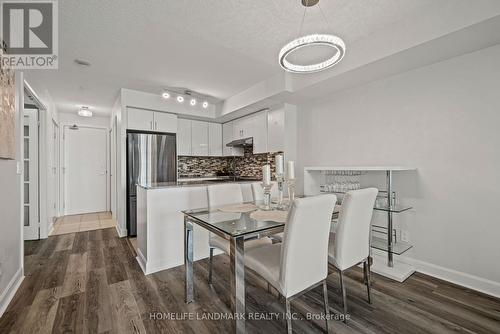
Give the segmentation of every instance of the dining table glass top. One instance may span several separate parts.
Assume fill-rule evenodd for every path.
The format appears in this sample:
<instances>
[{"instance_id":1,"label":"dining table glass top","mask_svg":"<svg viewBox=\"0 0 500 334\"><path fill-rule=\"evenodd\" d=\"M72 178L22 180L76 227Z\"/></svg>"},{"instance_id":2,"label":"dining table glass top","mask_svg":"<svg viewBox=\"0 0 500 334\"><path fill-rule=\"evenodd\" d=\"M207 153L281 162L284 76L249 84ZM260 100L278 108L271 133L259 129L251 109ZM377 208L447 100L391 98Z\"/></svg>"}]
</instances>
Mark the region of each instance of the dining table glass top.
<instances>
[{"instance_id":1,"label":"dining table glass top","mask_svg":"<svg viewBox=\"0 0 500 334\"><path fill-rule=\"evenodd\" d=\"M243 212L230 212L222 211L229 206L210 208L205 208L182 211L185 215L199 224L209 228L214 228L229 236L234 237L242 236L248 234L254 234L267 231L267 230L283 228L288 214L289 206L285 206L285 208L279 210L274 202L271 206L271 210L263 212L261 208L262 202L257 202L254 208L249 207L255 202L243 203L243 206L247 206ZM339 213L337 206L333 213L333 219ZM268 219L262 218L267 216ZM255 216L259 219L254 219Z\"/></svg>"},{"instance_id":2,"label":"dining table glass top","mask_svg":"<svg viewBox=\"0 0 500 334\"><path fill-rule=\"evenodd\" d=\"M183 211L184 214L202 225L208 225L219 230L228 235L234 237L241 236L247 234L253 234L275 228L283 227L286 223L269 220L257 220L252 217L252 213L261 210L257 205L253 210L245 212L225 212L223 207L195 209ZM287 209L274 213L274 214L283 215L286 219ZM272 211L278 211L276 206L272 206L271 211L267 211L272 215Z\"/></svg>"}]
</instances>

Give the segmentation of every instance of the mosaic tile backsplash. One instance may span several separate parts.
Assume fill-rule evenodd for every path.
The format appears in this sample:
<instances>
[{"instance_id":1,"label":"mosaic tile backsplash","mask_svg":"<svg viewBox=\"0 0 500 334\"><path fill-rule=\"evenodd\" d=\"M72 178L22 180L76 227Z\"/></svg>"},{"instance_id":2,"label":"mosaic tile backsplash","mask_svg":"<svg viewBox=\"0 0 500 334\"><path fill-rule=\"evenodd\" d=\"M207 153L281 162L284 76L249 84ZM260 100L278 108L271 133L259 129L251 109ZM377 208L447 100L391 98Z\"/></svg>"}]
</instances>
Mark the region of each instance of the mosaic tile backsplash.
<instances>
[{"instance_id":1,"label":"mosaic tile backsplash","mask_svg":"<svg viewBox=\"0 0 500 334\"><path fill-rule=\"evenodd\" d=\"M258 154L252 154L252 147L245 148L244 156L240 157L208 157L178 156L178 178L206 177L221 175L221 174L230 175L234 174L239 176L260 178L262 177L262 166L266 164L270 164L272 173L274 176L275 166L274 156L283 152L279 152Z\"/></svg>"}]
</instances>

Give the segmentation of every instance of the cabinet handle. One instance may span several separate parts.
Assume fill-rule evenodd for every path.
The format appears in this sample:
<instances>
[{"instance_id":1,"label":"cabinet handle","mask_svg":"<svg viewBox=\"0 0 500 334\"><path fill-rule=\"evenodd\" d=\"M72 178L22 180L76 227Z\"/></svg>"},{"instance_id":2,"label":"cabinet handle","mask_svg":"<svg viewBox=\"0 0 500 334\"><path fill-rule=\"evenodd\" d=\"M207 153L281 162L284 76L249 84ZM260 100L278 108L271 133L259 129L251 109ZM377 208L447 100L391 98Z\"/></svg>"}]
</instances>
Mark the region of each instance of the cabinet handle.
<instances>
[{"instance_id":1,"label":"cabinet handle","mask_svg":"<svg viewBox=\"0 0 500 334\"><path fill-rule=\"evenodd\" d=\"M154 122L155 126L155 130L159 129L158 128L157 123L157 121Z\"/></svg>"},{"instance_id":2,"label":"cabinet handle","mask_svg":"<svg viewBox=\"0 0 500 334\"><path fill-rule=\"evenodd\" d=\"M153 121L150 121L150 129L153 130L154 130L153 125Z\"/></svg>"}]
</instances>

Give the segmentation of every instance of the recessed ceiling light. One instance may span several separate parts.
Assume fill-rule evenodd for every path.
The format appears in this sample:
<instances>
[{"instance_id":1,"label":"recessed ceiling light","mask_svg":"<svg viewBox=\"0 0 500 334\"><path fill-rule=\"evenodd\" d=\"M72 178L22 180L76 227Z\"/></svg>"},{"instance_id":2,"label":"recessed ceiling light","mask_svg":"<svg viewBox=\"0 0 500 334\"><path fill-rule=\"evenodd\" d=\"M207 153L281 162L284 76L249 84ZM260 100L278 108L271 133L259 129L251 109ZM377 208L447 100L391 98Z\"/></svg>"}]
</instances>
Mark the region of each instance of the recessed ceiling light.
<instances>
[{"instance_id":1,"label":"recessed ceiling light","mask_svg":"<svg viewBox=\"0 0 500 334\"><path fill-rule=\"evenodd\" d=\"M163 91L162 96L164 99L169 99L170 98L170 94L168 92L164 92Z\"/></svg>"},{"instance_id":2,"label":"recessed ceiling light","mask_svg":"<svg viewBox=\"0 0 500 334\"><path fill-rule=\"evenodd\" d=\"M202 105L204 107L202 108L207 108L208 106L208 102L206 101L204 101Z\"/></svg>"},{"instance_id":3,"label":"recessed ceiling light","mask_svg":"<svg viewBox=\"0 0 500 334\"><path fill-rule=\"evenodd\" d=\"M195 100L194 98L190 100L190 104L191 106L195 106L197 102L196 99Z\"/></svg>"},{"instance_id":4,"label":"recessed ceiling light","mask_svg":"<svg viewBox=\"0 0 500 334\"><path fill-rule=\"evenodd\" d=\"M81 59L75 59L74 62L78 65L83 67L87 67L91 66L91 63L85 60Z\"/></svg>"},{"instance_id":5,"label":"recessed ceiling light","mask_svg":"<svg viewBox=\"0 0 500 334\"><path fill-rule=\"evenodd\" d=\"M89 107L83 106L79 109L78 114L79 116L86 117L92 117L93 114L92 111L89 110Z\"/></svg>"},{"instance_id":6,"label":"recessed ceiling light","mask_svg":"<svg viewBox=\"0 0 500 334\"><path fill-rule=\"evenodd\" d=\"M179 103L183 103L184 101L184 97L180 96L179 97L178 95L177 100Z\"/></svg>"}]
</instances>

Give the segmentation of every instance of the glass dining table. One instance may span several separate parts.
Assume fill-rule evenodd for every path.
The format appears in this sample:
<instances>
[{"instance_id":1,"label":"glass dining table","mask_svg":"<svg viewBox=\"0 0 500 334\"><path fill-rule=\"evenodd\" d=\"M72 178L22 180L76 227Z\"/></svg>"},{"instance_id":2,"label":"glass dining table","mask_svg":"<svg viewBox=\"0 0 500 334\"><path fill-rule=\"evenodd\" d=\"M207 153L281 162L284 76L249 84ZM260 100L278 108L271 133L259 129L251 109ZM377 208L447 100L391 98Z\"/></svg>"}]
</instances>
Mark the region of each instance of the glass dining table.
<instances>
[{"instance_id":1,"label":"glass dining table","mask_svg":"<svg viewBox=\"0 0 500 334\"><path fill-rule=\"evenodd\" d=\"M221 208L204 208L200 209L182 211L184 215L185 289L185 300L187 304L194 300L193 272L193 228L194 224L201 226L210 232L229 241L230 245L230 250L229 254L230 262L230 289L232 318L235 319L235 333L245 333L245 278L244 245L245 240L267 237L284 231L285 223L274 221L265 221L257 220L252 218L252 212L227 212L221 211ZM338 210L334 212L334 216L338 214Z\"/></svg>"}]
</instances>

